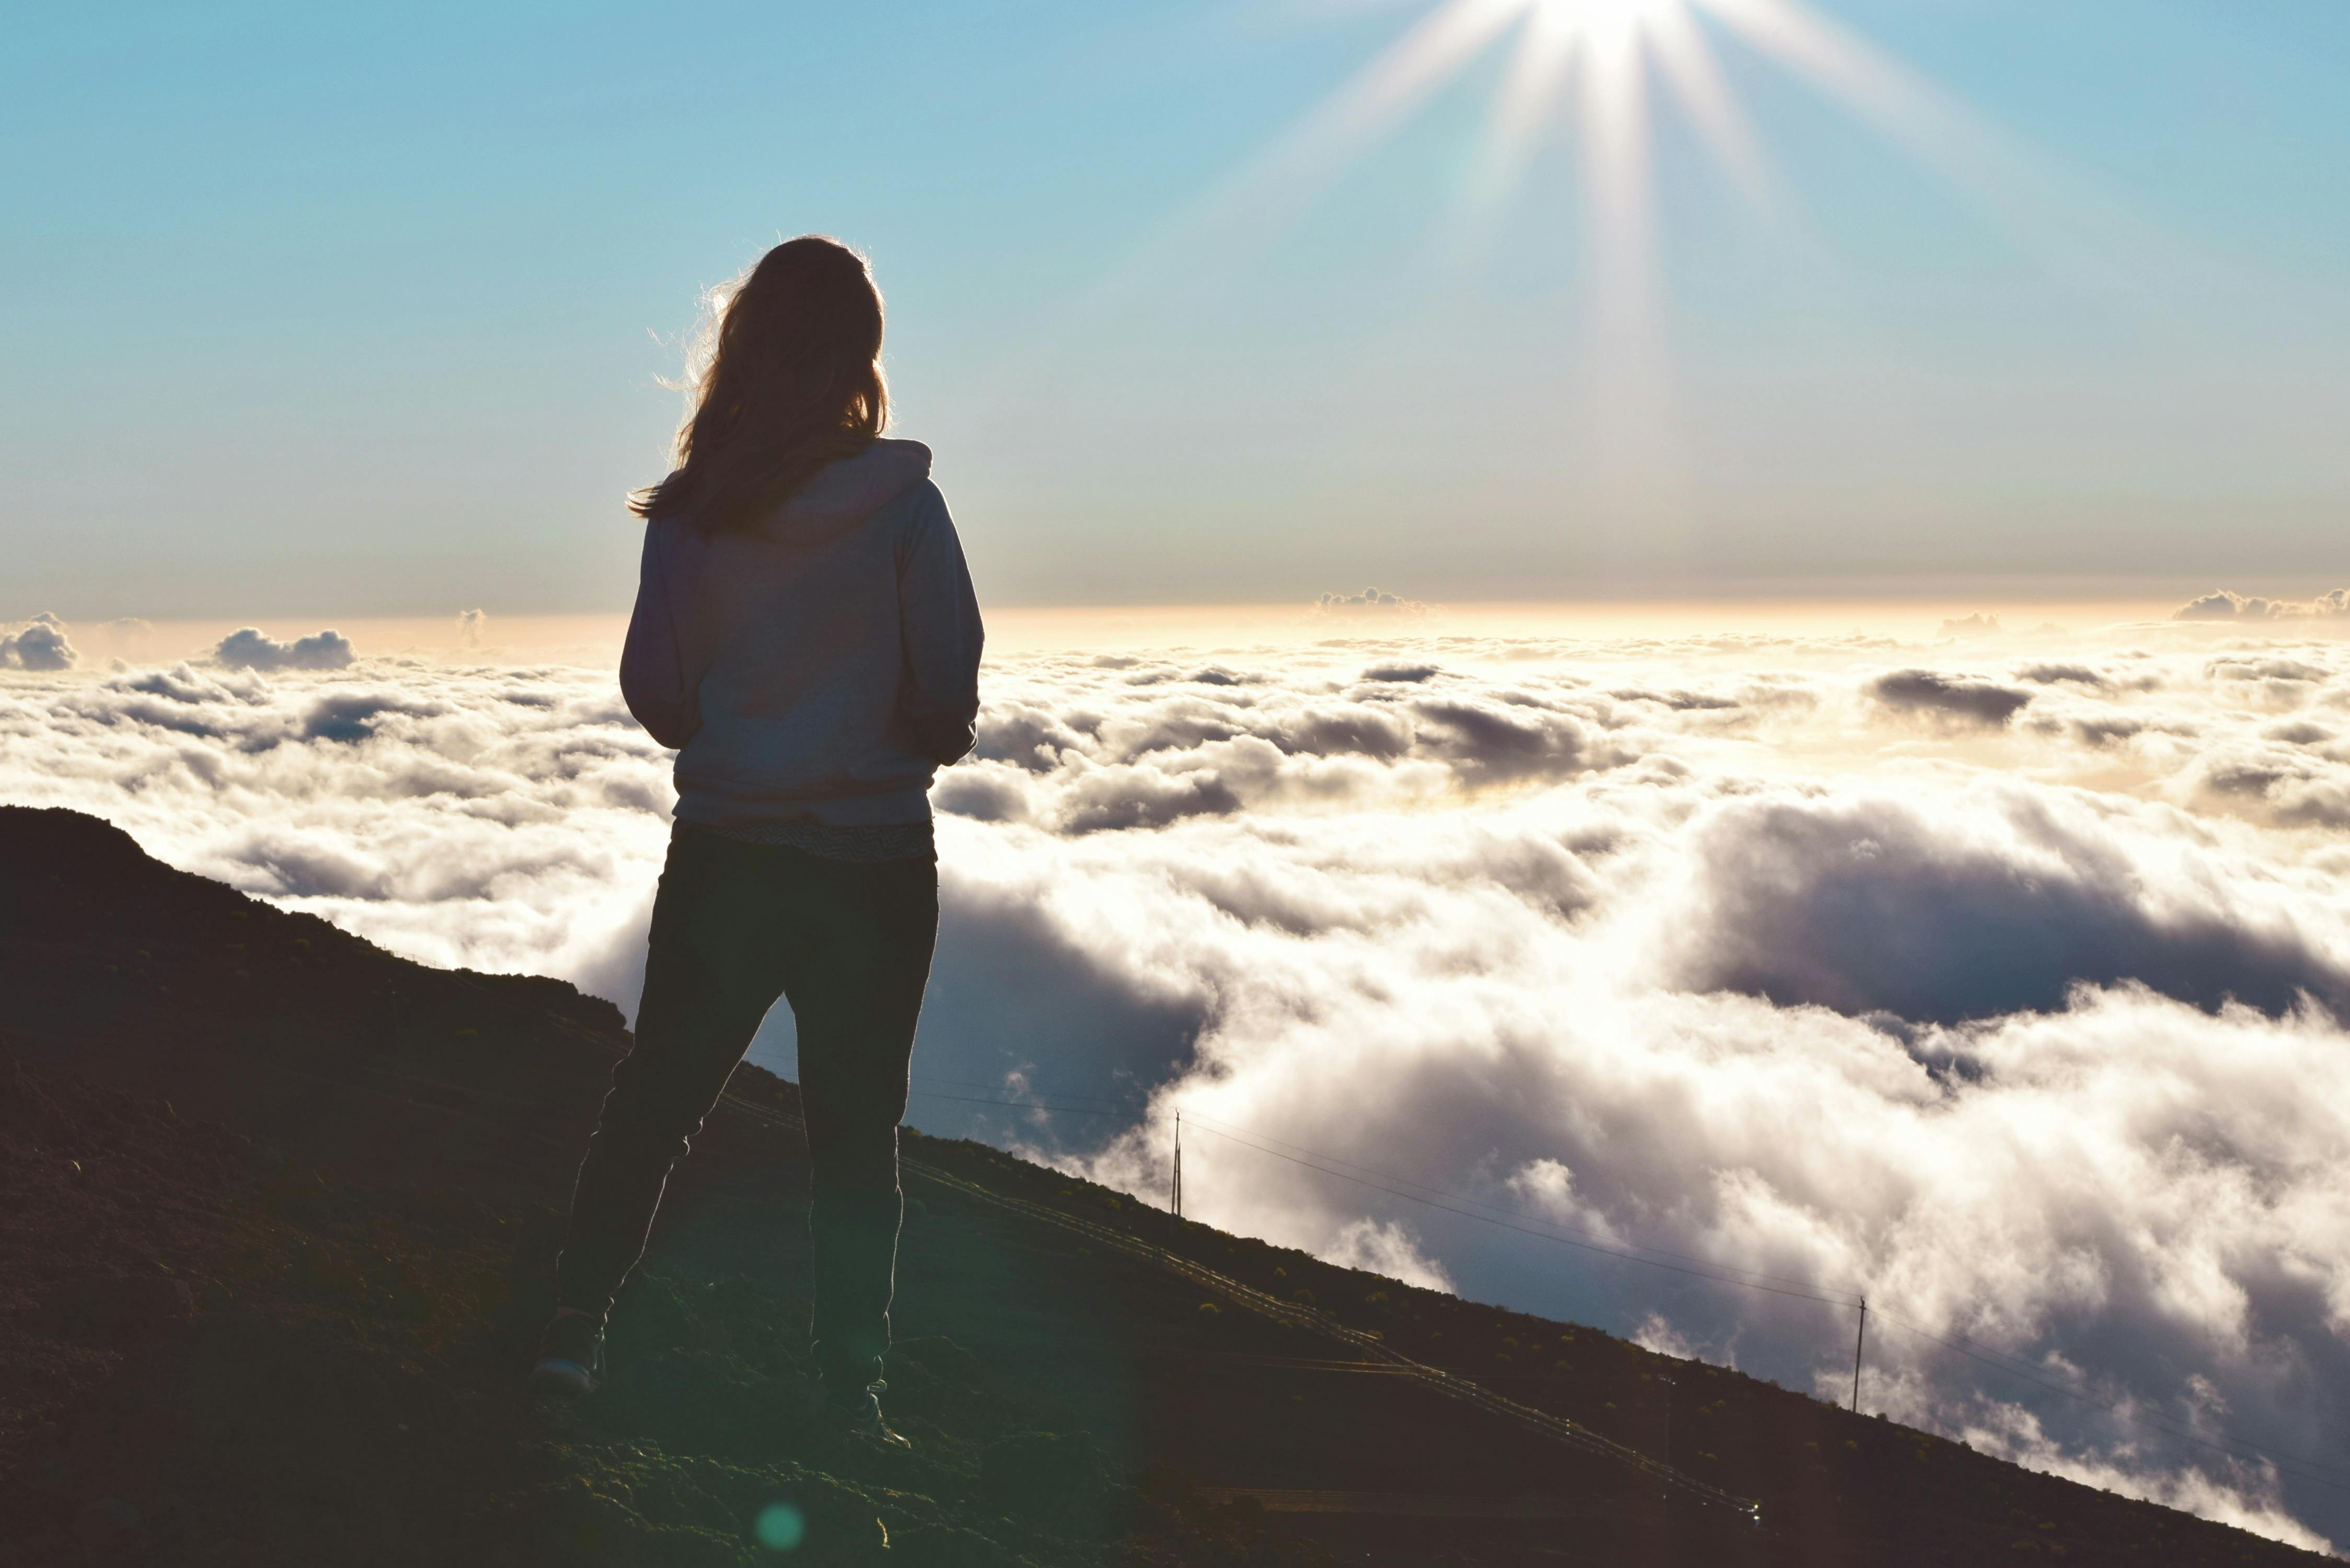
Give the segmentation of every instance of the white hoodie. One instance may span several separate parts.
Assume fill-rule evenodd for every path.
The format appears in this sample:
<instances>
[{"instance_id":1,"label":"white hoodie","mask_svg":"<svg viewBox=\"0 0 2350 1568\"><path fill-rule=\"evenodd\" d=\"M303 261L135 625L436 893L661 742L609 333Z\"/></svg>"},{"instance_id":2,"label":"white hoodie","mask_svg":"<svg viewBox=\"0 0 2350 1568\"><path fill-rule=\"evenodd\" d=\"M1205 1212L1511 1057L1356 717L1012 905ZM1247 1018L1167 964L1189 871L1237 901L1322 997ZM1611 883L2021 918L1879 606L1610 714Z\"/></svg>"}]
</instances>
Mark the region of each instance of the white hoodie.
<instances>
[{"instance_id":1,"label":"white hoodie","mask_svg":"<svg viewBox=\"0 0 2350 1568\"><path fill-rule=\"evenodd\" d=\"M621 663L620 685L630 710L660 742L677 749L678 819L722 828L802 816L839 826L921 822L931 815L926 793L938 767L961 759L973 745L983 625L959 540L941 493L929 480L931 452L917 441L879 441L860 455L827 465L760 524L702 536L686 516L648 524L638 597Z\"/></svg>"}]
</instances>

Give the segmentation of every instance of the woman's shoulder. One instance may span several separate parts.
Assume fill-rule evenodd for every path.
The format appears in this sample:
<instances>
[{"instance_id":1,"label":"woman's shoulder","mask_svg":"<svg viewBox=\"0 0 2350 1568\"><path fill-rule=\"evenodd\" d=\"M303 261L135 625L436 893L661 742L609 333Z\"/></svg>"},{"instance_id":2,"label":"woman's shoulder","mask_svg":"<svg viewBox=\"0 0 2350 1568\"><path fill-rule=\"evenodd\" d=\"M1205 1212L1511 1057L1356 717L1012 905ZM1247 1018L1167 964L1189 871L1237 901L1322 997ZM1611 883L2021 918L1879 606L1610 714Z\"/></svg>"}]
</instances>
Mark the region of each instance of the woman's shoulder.
<instances>
[{"instance_id":1,"label":"woman's shoulder","mask_svg":"<svg viewBox=\"0 0 2350 1568\"><path fill-rule=\"evenodd\" d=\"M931 472L932 452L927 445L911 440L877 439L852 455L834 461L808 480L793 504L822 510L861 506L868 510L927 482Z\"/></svg>"},{"instance_id":2,"label":"woman's shoulder","mask_svg":"<svg viewBox=\"0 0 2350 1568\"><path fill-rule=\"evenodd\" d=\"M889 440L871 441L855 454L834 461L813 474L785 501L769 528L804 535L811 530L828 535L897 509L905 499L927 484L931 469L931 449L916 441Z\"/></svg>"},{"instance_id":3,"label":"woman's shoulder","mask_svg":"<svg viewBox=\"0 0 2350 1568\"><path fill-rule=\"evenodd\" d=\"M932 449L921 441L906 439L890 438L875 441L857 462L874 461L893 470L902 488L884 510L893 516L899 529L917 532L943 524L951 526L943 494L935 479Z\"/></svg>"},{"instance_id":4,"label":"woman's shoulder","mask_svg":"<svg viewBox=\"0 0 2350 1568\"><path fill-rule=\"evenodd\" d=\"M665 559L701 556L708 551L712 541L693 522L690 513L647 520L645 524L646 548L650 555Z\"/></svg>"},{"instance_id":5,"label":"woman's shoulder","mask_svg":"<svg viewBox=\"0 0 2350 1568\"><path fill-rule=\"evenodd\" d=\"M900 438L877 438L867 450L870 454L884 454L892 461L909 463L918 462L926 477L933 461L933 451L922 441Z\"/></svg>"}]
</instances>

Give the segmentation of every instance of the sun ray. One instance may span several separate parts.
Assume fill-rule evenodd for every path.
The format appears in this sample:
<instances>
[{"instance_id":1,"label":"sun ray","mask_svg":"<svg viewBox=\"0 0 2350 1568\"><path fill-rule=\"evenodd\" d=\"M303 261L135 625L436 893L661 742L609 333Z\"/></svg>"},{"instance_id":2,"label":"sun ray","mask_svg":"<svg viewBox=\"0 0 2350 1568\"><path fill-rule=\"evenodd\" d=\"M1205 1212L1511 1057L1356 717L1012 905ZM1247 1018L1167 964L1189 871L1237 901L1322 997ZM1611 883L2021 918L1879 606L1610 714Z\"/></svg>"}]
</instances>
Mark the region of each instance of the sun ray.
<instances>
[{"instance_id":1,"label":"sun ray","mask_svg":"<svg viewBox=\"0 0 2350 1568\"><path fill-rule=\"evenodd\" d=\"M1954 182L1972 191L1990 185L2005 154L1994 134L1922 77L1796 0L1703 0L1708 11L1800 77L1834 96Z\"/></svg>"},{"instance_id":2,"label":"sun ray","mask_svg":"<svg viewBox=\"0 0 2350 1568\"><path fill-rule=\"evenodd\" d=\"M1586 495L1616 529L1627 529L1643 514L1654 524L1658 503L1677 487L1676 421L1662 315L1652 182L1646 25L1661 6L1609 0L1604 7L1585 13L1575 43L1575 86L1587 263L1587 346L1579 358Z\"/></svg>"},{"instance_id":3,"label":"sun ray","mask_svg":"<svg viewBox=\"0 0 2350 1568\"><path fill-rule=\"evenodd\" d=\"M2160 293L2145 275L2144 255L2166 238L2082 181L2073 181L1901 62L1801 0L1440 0L1274 143L1148 237L1097 296L1124 295L1174 252L1222 255L1225 268L1291 225L1343 171L1513 29L1520 36L1438 251L1459 259L1478 254L1549 124L1574 125L1585 140L1586 199L1597 225L1631 224L1624 234L1595 236L1596 264L1624 290L1648 289L1632 266L1655 265L1648 193L1630 182L1648 179L1651 70L1742 196L1785 235L1795 228L1794 204L1722 72L1711 35L1718 26L1847 108L1959 188L2020 247L2053 273L2104 296ZM2175 273L2191 265L2174 242L2164 250Z\"/></svg>"},{"instance_id":4,"label":"sun ray","mask_svg":"<svg viewBox=\"0 0 2350 1568\"><path fill-rule=\"evenodd\" d=\"M1953 184L2044 270L2091 294L2150 305L2192 295L2176 285L2195 259L2090 186L2064 173L1911 68L1800 0L1415 0L1419 13L1395 39L1254 157L1142 239L1119 267L1070 304L1073 317L1186 292L1237 287L1249 262L1298 223L1317 195L1490 51L1515 36L1480 139L1448 214L1430 230L1430 259L1456 282L1471 279L1493 244L1536 156L1554 134L1572 142L1580 165L1572 191L1582 230L1580 342L1560 348L1588 417L1569 435L1597 466L1659 472L1671 448L1669 321L1653 163L1657 101L1668 99L1740 198L1799 254L1829 263L1802 231L1793 197L1748 120L1717 51L1732 41L1835 101Z\"/></svg>"},{"instance_id":5,"label":"sun ray","mask_svg":"<svg viewBox=\"0 0 2350 1568\"><path fill-rule=\"evenodd\" d=\"M1575 42L1575 32L1555 9L1536 7L1526 16L1523 35L1495 99L1485 143L1467 192L1474 207L1486 208L1504 198L1522 177L1538 130L1555 109L1566 82Z\"/></svg>"},{"instance_id":6,"label":"sun ray","mask_svg":"<svg viewBox=\"0 0 2350 1568\"><path fill-rule=\"evenodd\" d=\"M1789 216L1784 193L1763 150L1723 77L1712 47L1689 7L1678 5L1659 14L1653 24L1652 50L1664 78L1712 155L1730 174L1740 192L1758 211L1781 223Z\"/></svg>"},{"instance_id":7,"label":"sun ray","mask_svg":"<svg viewBox=\"0 0 2350 1568\"><path fill-rule=\"evenodd\" d=\"M1203 278L1236 272L1244 254L1288 227L1347 166L1526 16L1531 0L1443 0L1260 152L1147 232L1115 266L1067 303L1065 330L1076 330L1076 323L1135 303L1169 286L1194 286Z\"/></svg>"},{"instance_id":8,"label":"sun ray","mask_svg":"<svg viewBox=\"0 0 2350 1568\"><path fill-rule=\"evenodd\" d=\"M1590 237L1598 283L1612 311L1635 316L1647 299L1654 258L1654 223L1649 178L1650 152L1647 110L1647 76L1638 29L1618 22L1615 26L1590 26L1579 40L1577 81L1585 172L1593 228Z\"/></svg>"},{"instance_id":9,"label":"sun ray","mask_svg":"<svg viewBox=\"0 0 2350 1568\"><path fill-rule=\"evenodd\" d=\"M1211 221L1295 212L1299 204L1480 55L1527 13L1527 0L1445 0L1207 202L1202 217Z\"/></svg>"},{"instance_id":10,"label":"sun ray","mask_svg":"<svg viewBox=\"0 0 2350 1568\"><path fill-rule=\"evenodd\" d=\"M2174 234L2165 233L2092 182L2072 176L1898 59L1798 0L1701 0L1707 10L1757 48L1866 120L1960 191L2021 253L2083 294L2157 309L2165 297L2192 297L2218 284L2225 270Z\"/></svg>"}]
</instances>

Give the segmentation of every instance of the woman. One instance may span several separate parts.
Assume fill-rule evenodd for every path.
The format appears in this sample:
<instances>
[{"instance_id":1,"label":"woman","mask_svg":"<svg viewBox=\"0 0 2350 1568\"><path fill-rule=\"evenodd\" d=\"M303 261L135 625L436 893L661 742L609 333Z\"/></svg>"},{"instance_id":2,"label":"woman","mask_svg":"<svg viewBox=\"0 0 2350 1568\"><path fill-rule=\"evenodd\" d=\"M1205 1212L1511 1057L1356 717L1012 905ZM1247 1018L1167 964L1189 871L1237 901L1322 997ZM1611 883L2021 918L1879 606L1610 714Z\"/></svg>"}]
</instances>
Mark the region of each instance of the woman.
<instances>
[{"instance_id":1,"label":"woman","mask_svg":"<svg viewBox=\"0 0 2350 1568\"><path fill-rule=\"evenodd\" d=\"M670 476L629 502L648 522L639 587L619 675L629 709L676 757L677 822L655 904L634 1051L616 1070L577 1181L559 1273L559 1310L544 1333L532 1383L547 1391L581 1396L602 1384L606 1314L641 1251L666 1179L779 994L794 1010L811 1165L816 1407L837 1426L896 1444L878 1408L900 1214L896 1129L906 1106L910 1048L936 936L938 880L927 792L935 772L972 748L983 628L959 541L920 444L879 438L887 420L881 299L861 258L831 240L809 235L769 251L725 302Z\"/></svg>"}]
</instances>

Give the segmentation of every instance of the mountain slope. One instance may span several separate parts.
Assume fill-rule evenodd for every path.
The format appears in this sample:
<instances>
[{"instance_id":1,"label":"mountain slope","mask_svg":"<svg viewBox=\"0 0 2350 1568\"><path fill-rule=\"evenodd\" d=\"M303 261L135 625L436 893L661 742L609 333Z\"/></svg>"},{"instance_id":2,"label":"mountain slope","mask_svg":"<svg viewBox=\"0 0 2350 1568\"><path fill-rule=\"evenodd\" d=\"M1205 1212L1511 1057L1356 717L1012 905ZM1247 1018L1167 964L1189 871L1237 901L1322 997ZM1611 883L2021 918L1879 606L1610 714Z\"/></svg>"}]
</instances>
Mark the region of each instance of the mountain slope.
<instances>
[{"instance_id":1,"label":"mountain slope","mask_svg":"<svg viewBox=\"0 0 2350 1568\"><path fill-rule=\"evenodd\" d=\"M0 1562L1193 1563L1970 1563L1991 1560L2236 1564L2314 1559L2243 1533L2033 1473L1725 1370L1657 1355L1596 1332L1464 1303L1186 1222L981 1146L907 1135L910 1208L889 1407L918 1442L911 1457L827 1444L799 1417L806 1178L795 1087L746 1066L672 1185L651 1255L615 1314L612 1386L577 1411L534 1407L517 1380L548 1296L562 1204L608 1067L629 1044L615 1010L553 981L435 971L149 859L120 831L75 814L0 807ZM1722 1498L1758 1500L1760 1524Z\"/></svg>"}]
</instances>

